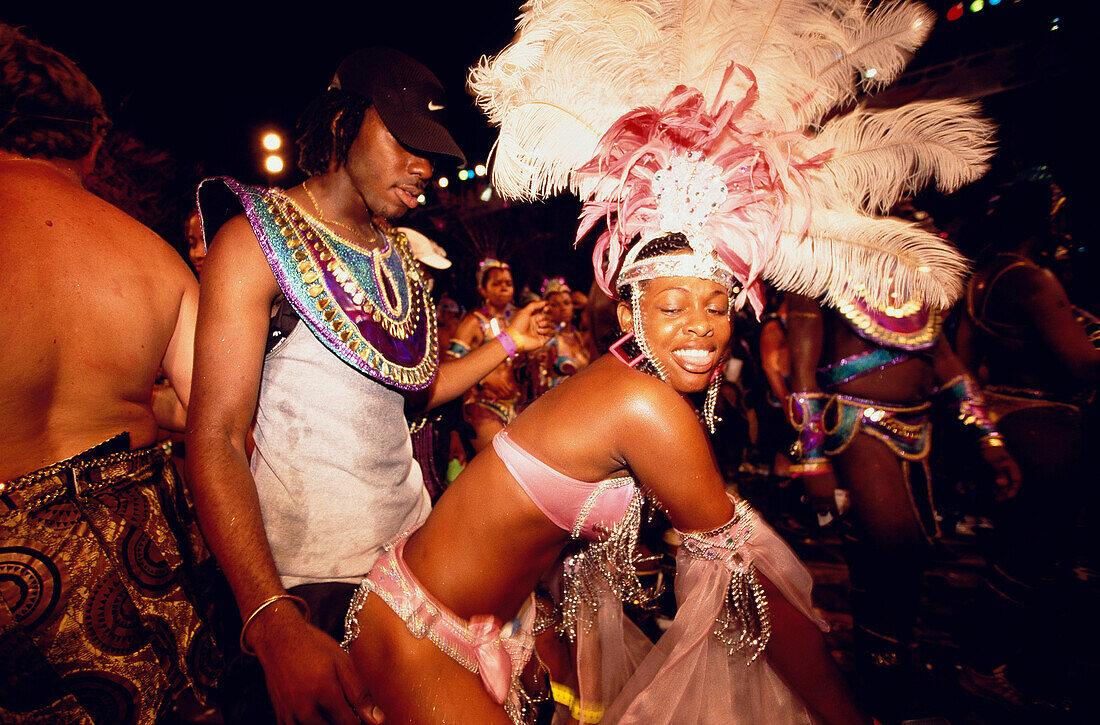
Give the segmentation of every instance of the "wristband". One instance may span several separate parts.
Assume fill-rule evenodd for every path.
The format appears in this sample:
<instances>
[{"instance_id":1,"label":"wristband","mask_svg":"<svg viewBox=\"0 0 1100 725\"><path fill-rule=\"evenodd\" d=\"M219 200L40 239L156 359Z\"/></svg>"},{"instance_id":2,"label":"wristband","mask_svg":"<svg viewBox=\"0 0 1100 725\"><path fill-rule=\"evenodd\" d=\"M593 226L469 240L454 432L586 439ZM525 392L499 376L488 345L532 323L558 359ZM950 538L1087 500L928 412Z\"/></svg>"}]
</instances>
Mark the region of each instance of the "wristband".
<instances>
[{"instance_id":1,"label":"wristband","mask_svg":"<svg viewBox=\"0 0 1100 725\"><path fill-rule=\"evenodd\" d=\"M551 681L551 691L554 701L569 709L571 717L578 722L584 724L592 724L599 723L602 719L605 709L601 703L585 704L573 689L561 683Z\"/></svg>"},{"instance_id":2,"label":"wristband","mask_svg":"<svg viewBox=\"0 0 1100 725\"><path fill-rule=\"evenodd\" d=\"M243 654L255 656L255 651L247 645L245 637L248 629L254 620L264 609L277 602L284 599L292 601L300 610L304 618L308 621L310 617L310 609L308 604L303 598L285 593L272 596L260 603L246 619L242 627L239 640L240 649Z\"/></svg>"},{"instance_id":3,"label":"wristband","mask_svg":"<svg viewBox=\"0 0 1100 725\"><path fill-rule=\"evenodd\" d=\"M975 381L968 375L959 375L949 381L941 390L956 408L958 417L964 426L970 427L977 432L979 441L990 446L1004 445L1000 435L988 414L983 396Z\"/></svg>"},{"instance_id":4,"label":"wristband","mask_svg":"<svg viewBox=\"0 0 1100 725\"><path fill-rule=\"evenodd\" d=\"M518 353L518 349L513 339L507 331L502 331L495 338L501 345L506 353L508 358L512 359L516 357Z\"/></svg>"}]
</instances>

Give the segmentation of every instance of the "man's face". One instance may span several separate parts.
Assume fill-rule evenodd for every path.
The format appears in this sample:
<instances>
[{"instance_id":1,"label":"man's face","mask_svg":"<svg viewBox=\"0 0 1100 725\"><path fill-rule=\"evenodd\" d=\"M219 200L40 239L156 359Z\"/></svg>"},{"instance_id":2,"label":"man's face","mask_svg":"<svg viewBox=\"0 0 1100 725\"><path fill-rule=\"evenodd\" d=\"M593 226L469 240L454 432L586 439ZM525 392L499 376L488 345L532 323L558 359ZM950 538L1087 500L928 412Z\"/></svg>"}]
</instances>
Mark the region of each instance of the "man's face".
<instances>
[{"instance_id":1,"label":"man's face","mask_svg":"<svg viewBox=\"0 0 1100 725\"><path fill-rule=\"evenodd\" d=\"M363 123L349 150L344 166L365 204L371 211L388 219L396 219L418 205L417 197L422 193L433 172L430 161L403 146L387 129L374 108L369 108L365 114Z\"/></svg>"}]
</instances>

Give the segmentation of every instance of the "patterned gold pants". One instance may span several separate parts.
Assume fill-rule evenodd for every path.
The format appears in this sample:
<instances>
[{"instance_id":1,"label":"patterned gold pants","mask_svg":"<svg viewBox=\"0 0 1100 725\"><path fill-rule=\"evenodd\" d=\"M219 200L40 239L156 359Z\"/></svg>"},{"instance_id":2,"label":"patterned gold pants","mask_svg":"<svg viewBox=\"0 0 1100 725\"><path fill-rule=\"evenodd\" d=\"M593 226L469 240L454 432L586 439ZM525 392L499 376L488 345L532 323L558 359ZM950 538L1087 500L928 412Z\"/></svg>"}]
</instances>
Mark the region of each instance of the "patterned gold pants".
<instances>
[{"instance_id":1,"label":"patterned gold pants","mask_svg":"<svg viewBox=\"0 0 1100 725\"><path fill-rule=\"evenodd\" d=\"M81 455L0 485L0 723L102 724L151 723L170 706L173 696L191 687L201 699L220 673L222 658L204 621L206 613L191 575L195 567L209 559L166 448L158 447L130 451L125 433Z\"/></svg>"}]
</instances>

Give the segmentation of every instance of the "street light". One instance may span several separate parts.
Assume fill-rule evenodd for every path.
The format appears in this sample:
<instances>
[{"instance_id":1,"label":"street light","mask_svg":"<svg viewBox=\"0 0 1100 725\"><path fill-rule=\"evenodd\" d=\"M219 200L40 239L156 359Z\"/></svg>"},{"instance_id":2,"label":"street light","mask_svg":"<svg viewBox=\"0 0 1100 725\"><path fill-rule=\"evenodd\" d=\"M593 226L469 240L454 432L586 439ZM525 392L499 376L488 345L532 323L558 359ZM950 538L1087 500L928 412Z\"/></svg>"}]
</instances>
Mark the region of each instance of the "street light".
<instances>
[{"instance_id":1,"label":"street light","mask_svg":"<svg viewBox=\"0 0 1100 725\"><path fill-rule=\"evenodd\" d=\"M271 174L277 174L282 172L284 168L284 163L282 159L279 155L272 154L267 157L265 161L265 169Z\"/></svg>"},{"instance_id":2,"label":"street light","mask_svg":"<svg viewBox=\"0 0 1100 725\"><path fill-rule=\"evenodd\" d=\"M267 132L262 139L262 144L264 148L270 151L277 151L282 145L282 139L279 134L272 132Z\"/></svg>"}]
</instances>

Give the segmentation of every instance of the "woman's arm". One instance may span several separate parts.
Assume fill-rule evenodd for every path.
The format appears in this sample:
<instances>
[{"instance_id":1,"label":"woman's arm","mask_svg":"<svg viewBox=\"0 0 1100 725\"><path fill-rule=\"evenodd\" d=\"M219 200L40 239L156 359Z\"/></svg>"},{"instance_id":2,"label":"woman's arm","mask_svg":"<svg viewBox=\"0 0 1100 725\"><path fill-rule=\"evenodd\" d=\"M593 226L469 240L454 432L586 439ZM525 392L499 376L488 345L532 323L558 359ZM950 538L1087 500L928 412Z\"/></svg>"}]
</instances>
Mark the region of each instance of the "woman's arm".
<instances>
[{"instance_id":1,"label":"woman's arm","mask_svg":"<svg viewBox=\"0 0 1100 725\"><path fill-rule=\"evenodd\" d=\"M622 406L622 421L618 431L622 458L639 483L659 500L673 525L681 531L706 531L720 527L732 519L734 508L725 490L725 482L718 468L710 442L698 414L688 401L664 382L638 372L628 383Z\"/></svg>"}]
</instances>

